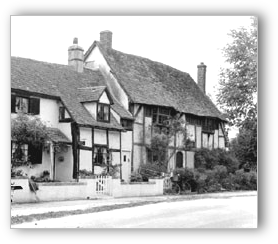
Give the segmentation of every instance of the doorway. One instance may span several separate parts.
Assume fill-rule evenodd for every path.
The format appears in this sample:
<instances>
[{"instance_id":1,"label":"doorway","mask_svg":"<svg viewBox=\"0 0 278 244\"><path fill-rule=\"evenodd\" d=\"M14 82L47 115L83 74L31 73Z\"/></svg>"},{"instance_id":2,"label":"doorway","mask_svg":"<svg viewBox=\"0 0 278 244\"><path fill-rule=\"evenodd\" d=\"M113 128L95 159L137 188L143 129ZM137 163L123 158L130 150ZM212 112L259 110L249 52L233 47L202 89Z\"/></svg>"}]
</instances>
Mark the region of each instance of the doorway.
<instances>
[{"instance_id":1,"label":"doorway","mask_svg":"<svg viewBox=\"0 0 278 244\"><path fill-rule=\"evenodd\" d=\"M179 151L179 152L176 153L176 168L182 168L183 166L183 153Z\"/></svg>"},{"instance_id":2,"label":"doorway","mask_svg":"<svg viewBox=\"0 0 278 244\"><path fill-rule=\"evenodd\" d=\"M122 154L122 178L125 182L129 182L129 178L131 170L131 156L130 158L131 152L129 151L124 151L123 149Z\"/></svg>"}]
</instances>

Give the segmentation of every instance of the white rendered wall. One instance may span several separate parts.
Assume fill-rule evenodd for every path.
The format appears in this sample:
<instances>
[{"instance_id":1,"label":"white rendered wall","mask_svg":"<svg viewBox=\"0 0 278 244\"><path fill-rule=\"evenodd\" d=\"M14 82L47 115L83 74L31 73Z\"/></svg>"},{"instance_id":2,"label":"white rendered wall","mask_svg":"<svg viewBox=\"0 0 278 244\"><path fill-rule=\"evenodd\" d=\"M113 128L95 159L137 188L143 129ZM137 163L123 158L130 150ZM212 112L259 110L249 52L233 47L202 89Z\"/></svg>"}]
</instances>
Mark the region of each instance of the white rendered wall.
<instances>
[{"instance_id":1,"label":"white rendered wall","mask_svg":"<svg viewBox=\"0 0 278 244\"><path fill-rule=\"evenodd\" d=\"M101 103L110 104L110 100L109 100L106 92L104 91L100 98L99 99L100 104Z\"/></svg>"},{"instance_id":2,"label":"white rendered wall","mask_svg":"<svg viewBox=\"0 0 278 244\"><path fill-rule=\"evenodd\" d=\"M202 136L202 128L200 126L196 126L196 148L201 148L202 146L201 141L202 143L202 138L201 140Z\"/></svg>"},{"instance_id":3,"label":"white rendered wall","mask_svg":"<svg viewBox=\"0 0 278 244\"><path fill-rule=\"evenodd\" d=\"M88 103L83 103L83 104L85 107L89 112L96 121L96 117L97 111L96 111L97 109L97 103L95 102L86 102Z\"/></svg>"},{"instance_id":4,"label":"white rendered wall","mask_svg":"<svg viewBox=\"0 0 278 244\"><path fill-rule=\"evenodd\" d=\"M84 170L84 169L88 171L92 171L92 151L86 150L80 150L80 170Z\"/></svg>"},{"instance_id":5,"label":"white rendered wall","mask_svg":"<svg viewBox=\"0 0 278 244\"><path fill-rule=\"evenodd\" d=\"M219 137L218 132L219 134L218 130L215 130L214 137L214 147L215 149L218 148L218 135Z\"/></svg>"},{"instance_id":6,"label":"white rendered wall","mask_svg":"<svg viewBox=\"0 0 278 244\"><path fill-rule=\"evenodd\" d=\"M203 143L202 147L204 148L208 148L208 134L206 133L202 133L202 137Z\"/></svg>"},{"instance_id":7,"label":"white rendered wall","mask_svg":"<svg viewBox=\"0 0 278 244\"><path fill-rule=\"evenodd\" d=\"M121 136L122 144L121 142L122 150L124 150L131 151L132 149L132 133L134 132L130 131L125 131L127 132L121 132Z\"/></svg>"},{"instance_id":8,"label":"white rendered wall","mask_svg":"<svg viewBox=\"0 0 278 244\"><path fill-rule=\"evenodd\" d=\"M57 128L59 119L59 102L56 100L50 99L40 98L40 113L39 117L40 117L42 121L46 122L46 124L48 127L52 127Z\"/></svg>"},{"instance_id":9,"label":"white rendered wall","mask_svg":"<svg viewBox=\"0 0 278 244\"><path fill-rule=\"evenodd\" d=\"M90 128L80 127L80 141L84 141L85 143L85 145L83 146L92 147L92 129Z\"/></svg>"},{"instance_id":10,"label":"white rendered wall","mask_svg":"<svg viewBox=\"0 0 278 244\"><path fill-rule=\"evenodd\" d=\"M94 144L96 144L107 145L107 141L106 130L94 129Z\"/></svg>"},{"instance_id":11,"label":"white rendered wall","mask_svg":"<svg viewBox=\"0 0 278 244\"><path fill-rule=\"evenodd\" d=\"M114 149L120 149L120 132L116 131L109 131L109 148Z\"/></svg>"}]
</instances>

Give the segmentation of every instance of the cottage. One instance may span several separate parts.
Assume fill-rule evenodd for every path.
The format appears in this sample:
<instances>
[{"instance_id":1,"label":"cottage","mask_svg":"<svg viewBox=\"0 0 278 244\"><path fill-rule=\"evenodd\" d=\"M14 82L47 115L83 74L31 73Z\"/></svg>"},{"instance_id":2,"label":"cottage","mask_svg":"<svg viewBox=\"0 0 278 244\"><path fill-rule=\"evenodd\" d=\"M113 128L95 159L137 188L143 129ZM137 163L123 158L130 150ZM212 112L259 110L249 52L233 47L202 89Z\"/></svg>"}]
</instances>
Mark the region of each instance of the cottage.
<instances>
[{"instance_id":1,"label":"cottage","mask_svg":"<svg viewBox=\"0 0 278 244\"><path fill-rule=\"evenodd\" d=\"M73 181L77 180L81 171L89 171L93 174L99 174L110 165L119 165L119 177L125 181L129 181L130 173L138 170L141 165L155 162L158 158L149 148L154 132L154 128L167 128L167 122L169 118L177 114L185 123L188 138L191 142L190 147L184 147L183 134L175 134L167 150L168 160L167 169L169 171L177 167L194 167L194 152L199 148L225 148L224 124L226 120L209 98L205 95L206 79L206 66L202 63L197 66L198 74L198 79L197 83L186 73L161 63L155 62L145 58L120 52L112 48L112 32L103 30L100 34L100 41L95 41L84 54L83 48L79 46L76 38L68 50L68 65L53 64L23 58L11 57L11 110L13 118L19 112L27 113L31 116L37 116L47 124L50 139L47 147L43 147L40 152L36 151L31 168L22 168L30 176L39 174L45 170L50 171L50 179L62 181ZM30 155L33 151L31 146L26 145L24 149L26 155ZM54 147L58 143L64 145L64 150L56 152ZM16 142L12 143L16 148Z\"/></svg>"}]
</instances>

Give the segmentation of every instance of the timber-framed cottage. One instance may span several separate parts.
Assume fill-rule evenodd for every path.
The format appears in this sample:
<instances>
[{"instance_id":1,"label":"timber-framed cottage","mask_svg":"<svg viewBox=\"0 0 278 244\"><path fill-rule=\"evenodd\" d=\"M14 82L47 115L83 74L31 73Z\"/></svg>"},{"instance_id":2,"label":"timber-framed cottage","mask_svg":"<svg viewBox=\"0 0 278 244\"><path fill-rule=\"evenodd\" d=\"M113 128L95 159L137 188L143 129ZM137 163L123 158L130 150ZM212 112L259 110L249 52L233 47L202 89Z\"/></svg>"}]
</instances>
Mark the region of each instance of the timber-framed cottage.
<instances>
[{"instance_id":1,"label":"timber-framed cottage","mask_svg":"<svg viewBox=\"0 0 278 244\"><path fill-rule=\"evenodd\" d=\"M178 113L185 123L192 144L190 148L185 149L180 135L176 135L168 149L168 154L172 155L167 166L169 172L177 167L194 167L194 151L200 148L225 148L224 124L226 120L213 103L205 94L206 78L206 66L202 63L197 66L198 77L197 83L186 73L164 64L141 57L117 51L112 48L112 32L103 30L100 34L100 41L94 41L86 52L78 45L77 37L68 50L68 65L53 64L34 60L16 57L11 57L11 112L13 118L19 112L27 113L31 116L39 116L47 125L50 136L48 146L43 148L40 152L36 151L31 168L23 168L29 176L38 174L44 170L49 170L51 180L68 181L76 181L81 170L90 171L94 174L100 174L103 166L120 164L120 178L128 183L131 173L137 171L142 164L151 163L156 160L149 148L154 126L163 127L168 118ZM66 149L60 152L55 152L54 148L57 143L64 144ZM26 145L24 153L28 155L34 153L31 147Z\"/></svg>"}]
</instances>

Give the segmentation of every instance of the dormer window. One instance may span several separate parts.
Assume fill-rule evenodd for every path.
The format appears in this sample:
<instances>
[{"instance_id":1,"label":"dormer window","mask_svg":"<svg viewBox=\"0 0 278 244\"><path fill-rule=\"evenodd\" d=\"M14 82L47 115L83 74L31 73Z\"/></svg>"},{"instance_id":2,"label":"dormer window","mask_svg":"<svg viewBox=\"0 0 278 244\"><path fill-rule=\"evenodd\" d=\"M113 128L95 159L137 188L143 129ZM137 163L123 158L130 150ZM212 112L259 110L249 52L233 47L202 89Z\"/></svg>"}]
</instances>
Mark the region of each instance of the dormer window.
<instances>
[{"instance_id":1,"label":"dormer window","mask_svg":"<svg viewBox=\"0 0 278 244\"><path fill-rule=\"evenodd\" d=\"M98 103L97 112L97 120L101 122L110 122L110 105L108 104Z\"/></svg>"}]
</instances>

